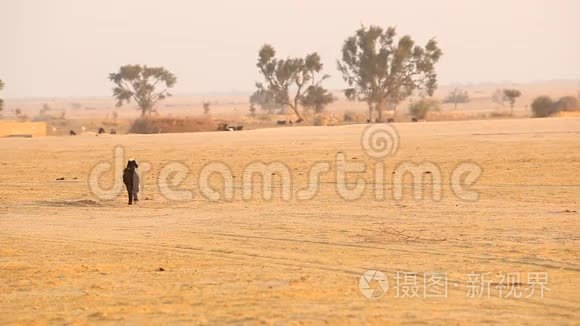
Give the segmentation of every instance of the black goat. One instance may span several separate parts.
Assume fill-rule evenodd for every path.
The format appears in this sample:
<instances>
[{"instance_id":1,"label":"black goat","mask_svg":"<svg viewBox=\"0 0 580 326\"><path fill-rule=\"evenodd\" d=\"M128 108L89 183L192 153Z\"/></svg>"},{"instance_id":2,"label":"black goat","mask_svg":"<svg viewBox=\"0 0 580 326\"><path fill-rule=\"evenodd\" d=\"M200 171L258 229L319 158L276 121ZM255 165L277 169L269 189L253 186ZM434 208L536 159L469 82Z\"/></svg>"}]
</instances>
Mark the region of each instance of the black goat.
<instances>
[{"instance_id":1,"label":"black goat","mask_svg":"<svg viewBox=\"0 0 580 326\"><path fill-rule=\"evenodd\" d=\"M137 194L139 191L139 177L136 170L138 166L135 160L129 160L126 167L123 172L123 181L126 187L128 194L129 201L128 202L129 205L132 205L133 201L138 202Z\"/></svg>"}]
</instances>

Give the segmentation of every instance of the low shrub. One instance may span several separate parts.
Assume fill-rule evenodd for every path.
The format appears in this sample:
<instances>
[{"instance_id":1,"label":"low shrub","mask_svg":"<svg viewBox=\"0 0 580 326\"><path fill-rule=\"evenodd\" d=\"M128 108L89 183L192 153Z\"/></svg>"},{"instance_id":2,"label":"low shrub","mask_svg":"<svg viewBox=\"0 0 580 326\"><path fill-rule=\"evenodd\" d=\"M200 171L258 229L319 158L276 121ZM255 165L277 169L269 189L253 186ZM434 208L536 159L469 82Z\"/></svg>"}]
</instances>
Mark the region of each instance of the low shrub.
<instances>
[{"instance_id":1,"label":"low shrub","mask_svg":"<svg viewBox=\"0 0 580 326\"><path fill-rule=\"evenodd\" d=\"M540 96L536 98L535 98L531 105L533 113L535 117L547 117L556 112L553 100L550 97L546 96Z\"/></svg>"},{"instance_id":2,"label":"low shrub","mask_svg":"<svg viewBox=\"0 0 580 326\"><path fill-rule=\"evenodd\" d=\"M412 116L418 119L425 119L430 111L439 111L439 102L436 100L428 98L424 98L420 100L411 104L409 108L409 111Z\"/></svg>"},{"instance_id":3,"label":"low shrub","mask_svg":"<svg viewBox=\"0 0 580 326\"><path fill-rule=\"evenodd\" d=\"M357 123L366 123L367 119L367 116L363 113L358 113L350 111L345 111L343 116L343 120L344 122Z\"/></svg>"},{"instance_id":4,"label":"low shrub","mask_svg":"<svg viewBox=\"0 0 580 326\"><path fill-rule=\"evenodd\" d=\"M575 111L580 110L580 105L579 107L578 99L572 96L563 96L565 97L561 97L558 101L554 102L554 108L556 112L565 111Z\"/></svg>"},{"instance_id":5,"label":"low shrub","mask_svg":"<svg viewBox=\"0 0 580 326\"><path fill-rule=\"evenodd\" d=\"M171 133L200 132L209 131L215 131L217 126L215 122L208 118L142 118L135 120L130 128L129 133L144 134Z\"/></svg>"}]
</instances>

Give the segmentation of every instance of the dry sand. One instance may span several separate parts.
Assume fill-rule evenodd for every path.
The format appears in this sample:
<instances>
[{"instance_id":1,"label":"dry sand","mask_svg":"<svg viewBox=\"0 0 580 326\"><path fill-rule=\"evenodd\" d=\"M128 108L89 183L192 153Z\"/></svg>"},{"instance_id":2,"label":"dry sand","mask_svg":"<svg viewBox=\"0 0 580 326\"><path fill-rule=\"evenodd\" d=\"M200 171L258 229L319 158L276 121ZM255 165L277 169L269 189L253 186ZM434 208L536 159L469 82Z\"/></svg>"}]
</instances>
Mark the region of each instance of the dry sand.
<instances>
[{"instance_id":1,"label":"dry sand","mask_svg":"<svg viewBox=\"0 0 580 326\"><path fill-rule=\"evenodd\" d=\"M395 124L400 132L400 150L387 161L387 180L396 164L408 160L416 162L432 161L443 169L443 200L413 200L409 191L403 200L395 201L388 190L387 200L376 201L370 191L360 200L347 201L336 195L332 173L324 177L319 195L311 201L281 201L277 188L273 201L235 199L231 202L205 200L196 190L194 177L209 161L227 161L238 180L244 166L253 161L282 161L292 169L295 190L306 186L309 165L316 161L334 161L336 152L344 152L351 161L375 163L360 150L359 137L365 125L333 127L300 127L189 134L54 137L0 140L0 324L25 323L231 323L399 323L468 324L490 322L541 324L576 324L580 318L580 264L578 255L580 227L580 119L565 118ZM87 185L89 171L99 160L111 161L115 144L125 146L127 156L153 165L145 177L140 205L128 207L124 192L114 201L102 201L92 195ZM468 273L487 273L496 282L498 273L522 273L520 291L527 286L527 272L548 272L550 291L527 298L500 298L494 284L490 298L467 299ZM195 190L193 200L185 202L167 201L154 184L163 163L183 161L192 171L183 187ZM457 163L468 160L478 163L485 170L474 188L481 193L478 202L467 202L454 197L448 186L449 174ZM361 274L370 269L380 270L388 276L390 290L380 299L367 300L358 289ZM448 298L423 298L423 273L440 272L448 273ZM419 272L418 298L396 297L396 272ZM370 169L363 175L370 181L373 177Z\"/></svg>"}]
</instances>

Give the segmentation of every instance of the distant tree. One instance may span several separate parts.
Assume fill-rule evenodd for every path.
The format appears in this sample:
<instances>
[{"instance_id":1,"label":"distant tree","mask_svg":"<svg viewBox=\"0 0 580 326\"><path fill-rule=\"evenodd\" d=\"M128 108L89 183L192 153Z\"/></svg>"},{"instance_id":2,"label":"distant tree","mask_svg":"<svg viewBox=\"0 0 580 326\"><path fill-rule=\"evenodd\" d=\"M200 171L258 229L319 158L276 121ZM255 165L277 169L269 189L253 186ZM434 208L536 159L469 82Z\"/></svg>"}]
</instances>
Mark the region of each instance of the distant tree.
<instances>
[{"instance_id":1,"label":"distant tree","mask_svg":"<svg viewBox=\"0 0 580 326\"><path fill-rule=\"evenodd\" d=\"M535 117L547 117L554 113L554 104L551 98L547 96L540 96L536 98L535 98L531 105L532 109L533 112Z\"/></svg>"},{"instance_id":2,"label":"distant tree","mask_svg":"<svg viewBox=\"0 0 580 326\"><path fill-rule=\"evenodd\" d=\"M26 121L28 120L28 116L22 113L22 110L19 108L17 108L13 110L15 117L18 121Z\"/></svg>"},{"instance_id":3,"label":"distant tree","mask_svg":"<svg viewBox=\"0 0 580 326\"><path fill-rule=\"evenodd\" d=\"M504 88L503 93L510 105L510 115L513 116L513 109L517 98L521 96L521 92L519 90L515 89L505 89Z\"/></svg>"},{"instance_id":4,"label":"distant tree","mask_svg":"<svg viewBox=\"0 0 580 326\"><path fill-rule=\"evenodd\" d=\"M504 106L504 102L507 100L502 89L496 89L493 95L492 96L492 100L493 102L501 105Z\"/></svg>"},{"instance_id":5,"label":"distant tree","mask_svg":"<svg viewBox=\"0 0 580 326\"><path fill-rule=\"evenodd\" d=\"M260 106L261 110L265 111L269 114L275 114L273 113L281 114L285 114L285 105L278 103L272 93L266 90L263 91L257 90L250 97L250 105L255 107L256 105Z\"/></svg>"},{"instance_id":6,"label":"distant tree","mask_svg":"<svg viewBox=\"0 0 580 326\"><path fill-rule=\"evenodd\" d=\"M256 111L257 111L254 105L252 104L251 103L249 110L250 113L248 114L252 117L255 117L256 115Z\"/></svg>"},{"instance_id":7,"label":"distant tree","mask_svg":"<svg viewBox=\"0 0 580 326\"><path fill-rule=\"evenodd\" d=\"M304 58L295 58L279 59L275 57L276 53L274 49L271 45L266 44L259 51L257 67L265 79L265 83L256 83L259 92L269 92L274 98L276 103L282 104L291 108L299 119L303 119L299 106L303 104L303 100L307 97L310 92L321 86L322 82L329 77L329 75L317 76L321 73L323 66L318 53L309 54Z\"/></svg>"},{"instance_id":8,"label":"distant tree","mask_svg":"<svg viewBox=\"0 0 580 326\"><path fill-rule=\"evenodd\" d=\"M429 40L424 48L416 44L408 34L396 40L396 31L394 27L390 27L385 30L377 26L371 26L367 28L363 26L352 36L345 40L342 50L342 58L338 62L338 67L349 87L344 91L347 99L367 102L369 109L369 119L373 120L373 113L378 114L378 120L382 121L383 111L387 105L394 109L398 103L417 90L432 95L437 87L437 75L435 71L435 65L441 56L442 52L434 39Z\"/></svg>"},{"instance_id":9,"label":"distant tree","mask_svg":"<svg viewBox=\"0 0 580 326\"><path fill-rule=\"evenodd\" d=\"M207 115L208 114L209 114L211 107L211 103L209 102L203 102L203 113Z\"/></svg>"},{"instance_id":10,"label":"distant tree","mask_svg":"<svg viewBox=\"0 0 580 326\"><path fill-rule=\"evenodd\" d=\"M4 110L3 109L3 105L4 103L3 99L0 98L0 111ZM5 84L4 83L1 79L0 82L0 90L2 90L3 89Z\"/></svg>"},{"instance_id":11,"label":"distant tree","mask_svg":"<svg viewBox=\"0 0 580 326\"><path fill-rule=\"evenodd\" d=\"M423 98L415 102L410 105L409 110L412 116L418 119L425 119L428 113L432 111L439 111L439 103L437 100L430 98Z\"/></svg>"},{"instance_id":12,"label":"distant tree","mask_svg":"<svg viewBox=\"0 0 580 326\"><path fill-rule=\"evenodd\" d=\"M450 92L446 98L445 97L444 103L453 103L454 105L454 109L458 108L457 107L457 104L462 103L466 103L470 101L469 95L467 91L466 90L462 90L458 88L456 88L451 92Z\"/></svg>"},{"instance_id":13,"label":"distant tree","mask_svg":"<svg viewBox=\"0 0 580 326\"><path fill-rule=\"evenodd\" d=\"M306 96L302 100L302 104L305 109L313 111L316 115L318 113L322 113L327 105L335 101L335 99L333 95L325 89L319 86L313 86Z\"/></svg>"},{"instance_id":14,"label":"distant tree","mask_svg":"<svg viewBox=\"0 0 580 326\"><path fill-rule=\"evenodd\" d=\"M52 108L46 103L45 102L42 106L41 110L39 111L40 115L46 115L47 113L48 112L52 110Z\"/></svg>"},{"instance_id":15,"label":"distant tree","mask_svg":"<svg viewBox=\"0 0 580 326\"><path fill-rule=\"evenodd\" d=\"M126 65L121 67L118 72L109 74L109 79L117 85L113 89L113 95L117 100L117 106L122 106L124 102L128 103L133 99L137 104L142 116L156 111L155 105L160 101L171 95L167 90L173 87L177 81L176 76L163 67L151 67L139 65Z\"/></svg>"}]
</instances>

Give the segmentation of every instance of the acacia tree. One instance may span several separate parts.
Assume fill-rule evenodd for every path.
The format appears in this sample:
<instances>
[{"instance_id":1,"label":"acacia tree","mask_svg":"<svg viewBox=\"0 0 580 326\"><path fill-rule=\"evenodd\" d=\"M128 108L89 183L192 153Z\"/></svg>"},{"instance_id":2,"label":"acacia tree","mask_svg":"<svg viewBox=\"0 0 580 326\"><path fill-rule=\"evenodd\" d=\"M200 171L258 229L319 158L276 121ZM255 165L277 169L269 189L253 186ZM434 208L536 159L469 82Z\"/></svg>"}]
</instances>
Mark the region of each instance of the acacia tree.
<instances>
[{"instance_id":1,"label":"acacia tree","mask_svg":"<svg viewBox=\"0 0 580 326\"><path fill-rule=\"evenodd\" d=\"M521 97L521 93L519 90L515 89L504 89L503 92L505 98L506 98L510 105L510 115L513 116L513 110L516 100L520 95Z\"/></svg>"},{"instance_id":2,"label":"acacia tree","mask_svg":"<svg viewBox=\"0 0 580 326\"><path fill-rule=\"evenodd\" d=\"M0 111L4 110L3 109L3 103L4 103L3 99L0 98ZM3 89L5 84L4 83L1 79L0 82L0 90L2 90Z\"/></svg>"},{"instance_id":3,"label":"acacia tree","mask_svg":"<svg viewBox=\"0 0 580 326\"><path fill-rule=\"evenodd\" d=\"M454 105L454 109L457 109L457 105L460 103L466 103L470 101L469 95L467 91L468 90L462 90L456 87L453 91L448 94L444 101L444 103L453 103Z\"/></svg>"},{"instance_id":4,"label":"acacia tree","mask_svg":"<svg viewBox=\"0 0 580 326\"><path fill-rule=\"evenodd\" d=\"M321 83L330 76L328 75L317 76L321 73L323 66L320 57L316 52L309 54L304 58L295 58L279 59L275 57L276 53L274 48L270 45L266 44L259 51L257 67L265 79L265 83L258 82L256 85L259 93L268 92L273 96L276 103L287 106L292 109L298 118L304 120L298 106L303 104L304 99L308 97L310 93L322 88Z\"/></svg>"},{"instance_id":5,"label":"acacia tree","mask_svg":"<svg viewBox=\"0 0 580 326\"><path fill-rule=\"evenodd\" d=\"M137 104L142 116L146 114L150 114L156 110L155 105L160 101L171 95L167 90L175 85L177 80L175 75L162 67L149 67L145 65L127 65L120 67L119 72L109 74L109 79L117 85L113 89L113 95L117 100L117 106L122 106L124 102L128 103L133 99Z\"/></svg>"},{"instance_id":6,"label":"acacia tree","mask_svg":"<svg viewBox=\"0 0 580 326\"><path fill-rule=\"evenodd\" d=\"M338 67L349 87L344 91L347 99L367 102L369 109L369 120L373 121L373 112L378 113L378 120L382 121L383 111L387 105L394 110L398 103L417 90L432 95L437 87L437 75L435 71L435 65L438 61L442 53L434 39L429 40L425 47L417 46L410 36L406 35L396 40L396 30L393 26L386 29L376 26L367 27L362 26L355 34L345 40L342 50L342 59L338 61Z\"/></svg>"}]
</instances>

